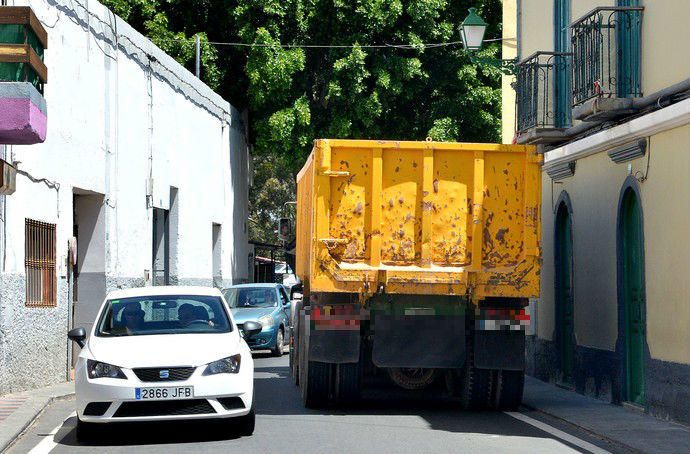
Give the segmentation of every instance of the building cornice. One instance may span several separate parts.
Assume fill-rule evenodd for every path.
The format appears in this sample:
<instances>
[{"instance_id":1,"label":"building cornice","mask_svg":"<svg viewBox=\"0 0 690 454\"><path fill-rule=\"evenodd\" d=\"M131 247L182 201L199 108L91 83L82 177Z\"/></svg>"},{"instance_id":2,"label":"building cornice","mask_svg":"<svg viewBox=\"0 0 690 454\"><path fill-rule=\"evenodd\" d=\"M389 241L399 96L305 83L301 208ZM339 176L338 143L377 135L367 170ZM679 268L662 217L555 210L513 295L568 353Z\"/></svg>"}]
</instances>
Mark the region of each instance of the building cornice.
<instances>
[{"instance_id":1,"label":"building cornice","mask_svg":"<svg viewBox=\"0 0 690 454\"><path fill-rule=\"evenodd\" d=\"M634 140L646 137L685 125L690 124L690 98L642 116L625 123L573 142L545 153L544 160L544 170L563 163L574 161L598 153Z\"/></svg>"}]
</instances>

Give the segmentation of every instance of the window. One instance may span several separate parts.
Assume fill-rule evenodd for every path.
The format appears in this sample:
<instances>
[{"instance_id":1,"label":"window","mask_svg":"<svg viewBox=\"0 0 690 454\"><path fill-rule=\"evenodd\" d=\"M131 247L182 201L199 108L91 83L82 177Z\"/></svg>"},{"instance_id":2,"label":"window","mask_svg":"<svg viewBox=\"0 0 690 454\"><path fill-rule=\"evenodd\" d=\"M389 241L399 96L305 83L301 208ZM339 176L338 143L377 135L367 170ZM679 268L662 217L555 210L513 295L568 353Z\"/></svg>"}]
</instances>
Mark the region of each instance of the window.
<instances>
[{"instance_id":1,"label":"window","mask_svg":"<svg viewBox=\"0 0 690 454\"><path fill-rule=\"evenodd\" d=\"M25 219L25 259L26 281L26 306L35 307L56 307L56 253L55 249L56 237L56 225L27 219Z\"/></svg>"}]
</instances>

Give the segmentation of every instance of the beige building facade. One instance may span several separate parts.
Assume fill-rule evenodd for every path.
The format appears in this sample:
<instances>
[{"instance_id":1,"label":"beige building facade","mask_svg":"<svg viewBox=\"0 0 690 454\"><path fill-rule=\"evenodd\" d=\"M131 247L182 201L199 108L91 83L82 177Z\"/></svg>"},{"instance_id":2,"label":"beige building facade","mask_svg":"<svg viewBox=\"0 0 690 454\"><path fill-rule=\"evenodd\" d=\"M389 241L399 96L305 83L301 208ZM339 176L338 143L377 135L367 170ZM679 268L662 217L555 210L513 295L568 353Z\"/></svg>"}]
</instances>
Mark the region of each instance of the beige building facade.
<instances>
[{"instance_id":1,"label":"beige building facade","mask_svg":"<svg viewBox=\"0 0 690 454\"><path fill-rule=\"evenodd\" d=\"M656 416L688 424L690 418L690 245L687 239L690 225L690 4L687 0L504 0L504 58L509 55L512 39L519 63L515 75L504 78L503 141L537 144L544 155L542 207L542 244L543 259L541 296L532 315L534 334L527 343L528 373L608 401L636 406Z\"/></svg>"}]
</instances>

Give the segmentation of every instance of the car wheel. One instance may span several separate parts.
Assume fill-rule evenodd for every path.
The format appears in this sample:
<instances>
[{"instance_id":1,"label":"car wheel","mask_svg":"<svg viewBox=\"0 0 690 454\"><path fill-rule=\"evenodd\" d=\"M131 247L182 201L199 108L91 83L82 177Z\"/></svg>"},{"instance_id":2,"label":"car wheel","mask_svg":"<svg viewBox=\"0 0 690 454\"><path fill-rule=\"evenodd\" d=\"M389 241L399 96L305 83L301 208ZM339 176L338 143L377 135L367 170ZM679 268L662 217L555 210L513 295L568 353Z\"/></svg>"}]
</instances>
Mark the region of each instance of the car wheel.
<instances>
[{"instance_id":1,"label":"car wheel","mask_svg":"<svg viewBox=\"0 0 690 454\"><path fill-rule=\"evenodd\" d=\"M284 341L284 332L282 326L278 331L276 338L275 347L272 351L273 356L275 356L279 357L283 355Z\"/></svg>"},{"instance_id":2,"label":"car wheel","mask_svg":"<svg viewBox=\"0 0 690 454\"><path fill-rule=\"evenodd\" d=\"M253 434L255 427L255 416L256 418L255 411L253 403L250 411L247 415L240 417L239 431L240 435L245 436L250 436Z\"/></svg>"},{"instance_id":3,"label":"car wheel","mask_svg":"<svg viewBox=\"0 0 690 454\"><path fill-rule=\"evenodd\" d=\"M96 440L102 432L101 428L98 424L85 422L77 418L76 433L76 439L80 442L91 442Z\"/></svg>"}]
</instances>

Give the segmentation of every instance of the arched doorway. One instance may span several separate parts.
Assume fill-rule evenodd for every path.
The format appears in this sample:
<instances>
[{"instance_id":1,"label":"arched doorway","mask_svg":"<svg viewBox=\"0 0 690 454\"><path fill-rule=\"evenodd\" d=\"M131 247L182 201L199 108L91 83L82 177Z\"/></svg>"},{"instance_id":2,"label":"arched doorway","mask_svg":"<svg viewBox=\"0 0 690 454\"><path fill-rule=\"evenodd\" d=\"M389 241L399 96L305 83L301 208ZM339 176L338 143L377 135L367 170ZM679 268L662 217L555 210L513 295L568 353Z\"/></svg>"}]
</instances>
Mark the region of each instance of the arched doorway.
<instances>
[{"instance_id":1,"label":"arched doorway","mask_svg":"<svg viewBox=\"0 0 690 454\"><path fill-rule=\"evenodd\" d=\"M618 252L619 272L619 289L624 361L624 400L643 406L645 402L645 349L646 339L644 273L644 251L642 221L642 212L638 195L632 187L628 187L624 192L620 205L619 222L619 248Z\"/></svg>"},{"instance_id":2,"label":"arched doorway","mask_svg":"<svg viewBox=\"0 0 690 454\"><path fill-rule=\"evenodd\" d=\"M570 386L574 385L574 369L575 357L573 282L573 245L571 212L565 201L561 201L558 206L556 217L555 236L555 278L556 342L559 359L560 379L562 384Z\"/></svg>"}]
</instances>

